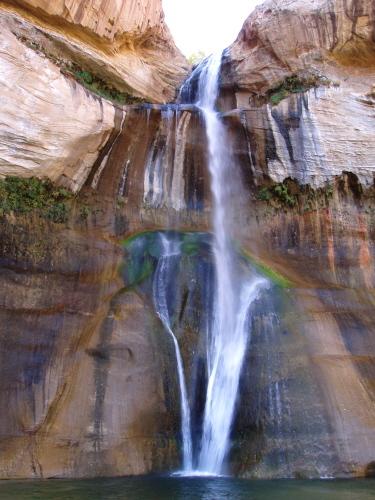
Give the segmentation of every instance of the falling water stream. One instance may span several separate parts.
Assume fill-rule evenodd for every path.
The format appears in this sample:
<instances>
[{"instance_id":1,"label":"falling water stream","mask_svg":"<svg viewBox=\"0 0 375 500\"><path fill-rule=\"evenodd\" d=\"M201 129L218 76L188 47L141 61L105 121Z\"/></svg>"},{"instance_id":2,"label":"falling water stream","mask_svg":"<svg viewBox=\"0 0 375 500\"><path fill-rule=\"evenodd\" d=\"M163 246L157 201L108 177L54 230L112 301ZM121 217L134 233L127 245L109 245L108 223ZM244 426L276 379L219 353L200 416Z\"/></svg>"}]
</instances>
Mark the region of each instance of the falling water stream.
<instances>
[{"instance_id":1,"label":"falling water stream","mask_svg":"<svg viewBox=\"0 0 375 500\"><path fill-rule=\"evenodd\" d=\"M162 321L163 325L170 335L173 341L177 364L178 377L180 390L181 408L181 427L183 450L183 470L187 472L192 470L192 445L190 419L190 410L188 400L185 380L183 363L178 342L171 328L167 296L167 290L170 273L170 265L173 259L180 256L179 242L170 239L162 233L160 233L161 247L162 252L158 262L153 284L153 293L154 305L158 315Z\"/></svg>"},{"instance_id":2,"label":"falling water stream","mask_svg":"<svg viewBox=\"0 0 375 500\"><path fill-rule=\"evenodd\" d=\"M232 214L233 198L236 194L236 176L232 174L233 163L231 157L225 128L215 108L218 95L221 54L219 53L207 60L199 76L197 105L203 114L205 120L209 154L209 165L213 203L214 256L216 273L216 291L214 313L214 321L207 350L207 360L208 380L201 447L197 468L202 472L213 474L222 474L224 460L228 452L230 433L237 395L240 376L248 339L248 313L250 305L257 297L260 290L267 282L260 277L244 278L236 268L236 260L232 242Z\"/></svg>"},{"instance_id":3,"label":"falling water stream","mask_svg":"<svg viewBox=\"0 0 375 500\"><path fill-rule=\"evenodd\" d=\"M204 117L208 148L208 160L211 182L212 202L213 248L215 271L215 285L213 301L213 317L208 330L206 352L207 382L201 441L193 457L190 411L182 359L177 338L173 332L169 315L167 295L168 284L171 277L171 264L180 254L179 242L160 232L162 251L154 277L154 287L153 291L155 308L164 326L173 340L177 364L181 406L181 430L183 445L183 475L221 475L224 471L224 463L230 447L230 435L238 391L240 376L249 338L249 309L267 283L265 279L250 273L244 273L233 245L234 236L233 229L234 201L240 191L239 176L235 174L235 168L230 151L227 133L219 113L215 109L219 91L219 76L222 57L220 53L207 59L197 67L182 89L181 98L191 99L193 85L199 84L194 103Z\"/></svg>"}]
</instances>

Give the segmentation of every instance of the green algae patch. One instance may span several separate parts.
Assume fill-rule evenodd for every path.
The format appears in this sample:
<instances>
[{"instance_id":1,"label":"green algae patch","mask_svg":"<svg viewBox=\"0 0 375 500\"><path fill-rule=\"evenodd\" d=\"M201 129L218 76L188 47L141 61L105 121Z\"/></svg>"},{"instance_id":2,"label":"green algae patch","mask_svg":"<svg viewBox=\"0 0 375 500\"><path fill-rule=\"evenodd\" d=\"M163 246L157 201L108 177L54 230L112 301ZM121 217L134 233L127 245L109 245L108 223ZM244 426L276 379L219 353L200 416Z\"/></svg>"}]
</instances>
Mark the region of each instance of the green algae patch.
<instances>
[{"instance_id":1,"label":"green algae patch","mask_svg":"<svg viewBox=\"0 0 375 500\"><path fill-rule=\"evenodd\" d=\"M120 273L123 279L126 288L132 288L140 284L153 274L160 255L160 250L157 237L158 233L152 232L145 232L135 234L126 239L121 243L126 253L124 260L120 267Z\"/></svg>"},{"instance_id":2,"label":"green algae patch","mask_svg":"<svg viewBox=\"0 0 375 500\"><path fill-rule=\"evenodd\" d=\"M249 253L242 249L241 253L244 257L255 269L257 271L268 279L277 286L283 288L292 288L294 287L293 283L284 276Z\"/></svg>"},{"instance_id":3,"label":"green algae patch","mask_svg":"<svg viewBox=\"0 0 375 500\"><path fill-rule=\"evenodd\" d=\"M272 106L277 106L280 102L288 97L292 94L303 93L313 88L316 88L320 86L325 86L327 87L331 85L331 81L323 75L313 74L306 76L301 76L294 74L284 79L278 86L271 89L267 92L267 97Z\"/></svg>"},{"instance_id":4,"label":"green algae patch","mask_svg":"<svg viewBox=\"0 0 375 500\"><path fill-rule=\"evenodd\" d=\"M125 256L120 271L126 287L133 287L139 285L152 275L155 270L163 251L160 235L164 234L179 243L179 249L181 256L194 257L212 252L212 234L205 232L152 231L146 231L134 234L123 240L122 245L125 251ZM253 267L255 271L269 279L274 284L282 288L290 288L294 285L281 274L247 252L242 248L238 246L237 250L239 255L243 256L248 263Z\"/></svg>"},{"instance_id":5,"label":"green algae patch","mask_svg":"<svg viewBox=\"0 0 375 500\"><path fill-rule=\"evenodd\" d=\"M181 233L181 252L182 254L190 257L198 255L201 249L205 246L211 246L211 236L209 233L197 232L191 232L187 233Z\"/></svg>"},{"instance_id":6,"label":"green algae patch","mask_svg":"<svg viewBox=\"0 0 375 500\"><path fill-rule=\"evenodd\" d=\"M162 243L160 235L164 234L175 241L179 243L179 249L181 256L194 257L200 254L203 249L209 249L211 242L211 237L210 233L196 232L162 231L146 231L134 234L122 241L122 246L125 251L125 256L123 262L120 267L120 271L126 287L131 288L140 285L153 274L163 251Z\"/></svg>"},{"instance_id":7,"label":"green algae patch","mask_svg":"<svg viewBox=\"0 0 375 500\"><path fill-rule=\"evenodd\" d=\"M150 276L151 276L154 271L155 267L155 263L148 257L142 258L132 258L130 262L122 267L122 272L124 280L126 287L134 287L140 284Z\"/></svg>"}]
</instances>

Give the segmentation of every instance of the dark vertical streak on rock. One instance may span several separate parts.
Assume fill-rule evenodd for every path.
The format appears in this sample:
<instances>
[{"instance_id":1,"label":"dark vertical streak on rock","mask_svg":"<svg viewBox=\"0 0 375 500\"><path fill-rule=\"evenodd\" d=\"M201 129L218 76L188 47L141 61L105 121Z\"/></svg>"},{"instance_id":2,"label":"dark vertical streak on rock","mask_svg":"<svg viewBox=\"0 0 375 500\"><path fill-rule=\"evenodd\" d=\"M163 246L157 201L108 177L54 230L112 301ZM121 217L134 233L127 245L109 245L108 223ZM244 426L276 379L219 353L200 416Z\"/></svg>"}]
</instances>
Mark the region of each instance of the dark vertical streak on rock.
<instances>
[{"instance_id":1,"label":"dark vertical streak on rock","mask_svg":"<svg viewBox=\"0 0 375 500\"><path fill-rule=\"evenodd\" d=\"M185 181L185 191L184 195L186 203L188 209L200 211L204 208L206 182L207 180L207 173L205 170L205 160L203 151L206 141L204 125L204 120L200 113L194 113L189 125L187 136L184 163L183 174Z\"/></svg>"},{"instance_id":2,"label":"dark vertical streak on rock","mask_svg":"<svg viewBox=\"0 0 375 500\"><path fill-rule=\"evenodd\" d=\"M339 326L342 338L348 351L352 356L352 361L361 379L372 399L375 401L375 387L373 383L375 379L375 359L371 354L375 349L375 340L371 334L375 329L375 323L372 310L367 310L362 307L361 317L357 314L343 310L334 314L335 319ZM350 296L345 300L351 301Z\"/></svg>"},{"instance_id":3,"label":"dark vertical streak on rock","mask_svg":"<svg viewBox=\"0 0 375 500\"><path fill-rule=\"evenodd\" d=\"M333 9L329 11L329 14L332 26L333 38L332 44L330 50L333 51L337 45L338 43L338 37L337 20L336 15L334 9Z\"/></svg>"},{"instance_id":4,"label":"dark vertical streak on rock","mask_svg":"<svg viewBox=\"0 0 375 500\"><path fill-rule=\"evenodd\" d=\"M110 364L110 346L114 325L114 314L118 298L120 297L120 292L113 297L110 303L108 313L100 329L99 340L98 344L95 349L87 351L93 357L95 366L94 371L95 399L93 414L93 445L95 453L100 453L101 449L101 445L103 438L103 420L105 399L107 384L108 372Z\"/></svg>"},{"instance_id":5,"label":"dark vertical streak on rock","mask_svg":"<svg viewBox=\"0 0 375 500\"><path fill-rule=\"evenodd\" d=\"M236 119L232 120L230 131L231 140L236 157L236 162L239 163L241 170L242 186L243 184L248 192L254 187L255 174L254 167L254 158L251 146L250 131L249 133L246 117L246 113L244 112L240 112L239 121Z\"/></svg>"}]
</instances>

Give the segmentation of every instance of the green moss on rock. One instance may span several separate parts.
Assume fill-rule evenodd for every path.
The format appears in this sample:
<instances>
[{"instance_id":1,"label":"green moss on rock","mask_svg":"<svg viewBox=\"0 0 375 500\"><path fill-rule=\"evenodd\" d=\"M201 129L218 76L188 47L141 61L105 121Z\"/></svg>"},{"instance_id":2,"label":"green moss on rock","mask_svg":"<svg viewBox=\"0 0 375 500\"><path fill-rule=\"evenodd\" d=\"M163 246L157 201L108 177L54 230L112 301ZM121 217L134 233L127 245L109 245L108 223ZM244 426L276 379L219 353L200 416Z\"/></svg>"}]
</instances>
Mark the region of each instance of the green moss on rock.
<instances>
[{"instance_id":1,"label":"green moss on rock","mask_svg":"<svg viewBox=\"0 0 375 500\"><path fill-rule=\"evenodd\" d=\"M328 207L334 194L335 184L328 183L320 188L314 188L309 185L301 185L295 180L289 178L280 183L259 187L256 192L256 197L258 201L266 202L277 210L281 208L286 209L295 209L302 213Z\"/></svg>"},{"instance_id":2,"label":"green moss on rock","mask_svg":"<svg viewBox=\"0 0 375 500\"><path fill-rule=\"evenodd\" d=\"M250 262L253 267L262 275L270 280L274 284L282 288L293 288L293 283L284 276L274 269L267 265L258 258L255 257L246 251L247 250L242 249L242 254L248 262Z\"/></svg>"},{"instance_id":3,"label":"green moss on rock","mask_svg":"<svg viewBox=\"0 0 375 500\"><path fill-rule=\"evenodd\" d=\"M257 194L257 198L261 201L267 201L276 200L282 205L289 207L295 207L297 204L297 197L291 191L287 183L283 182L270 187L263 187L259 190Z\"/></svg>"},{"instance_id":4,"label":"green moss on rock","mask_svg":"<svg viewBox=\"0 0 375 500\"><path fill-rule=\"evenodd\" d=\"M103 80L103 79L87 70L81 68L74 64L64 67L64 71L75 78L79 83L92 92L108 100L122 105L137 104L144 102L144 100L117 89Z\"/></svg>"},{"instance_id":5,"label":"green moss on rock","mask_svg":"<svg viewBox=\"0 0 375 500\"><path fill-rule=\"evenodd\" d=\"M67 221L69 214L69 208L66 202L74 196L71 192L66 189L56 186L49 180L38 179L34 177L28 178L22 178L10 176L0 180L0 217L11 213L18 214L26 214L33 211L38 213L42 217L57 223L63 223Z\"/></svg>"},{"instance_id":6,"label":"green moss on rock","mask_svg":"<svg viewBox=\"0 0 375 500\"><path fill-rule=\"evenodd\" d=\"M290 95L296 93L302 93L314 88L321 86L329 86L331 83L329 79L321 75L314 74L307 76L300 76L295 74L288 77L276 87L268 91L267 94L268 101L273 105L278 105L279 103Z\"/></svg>"}]
</instances>

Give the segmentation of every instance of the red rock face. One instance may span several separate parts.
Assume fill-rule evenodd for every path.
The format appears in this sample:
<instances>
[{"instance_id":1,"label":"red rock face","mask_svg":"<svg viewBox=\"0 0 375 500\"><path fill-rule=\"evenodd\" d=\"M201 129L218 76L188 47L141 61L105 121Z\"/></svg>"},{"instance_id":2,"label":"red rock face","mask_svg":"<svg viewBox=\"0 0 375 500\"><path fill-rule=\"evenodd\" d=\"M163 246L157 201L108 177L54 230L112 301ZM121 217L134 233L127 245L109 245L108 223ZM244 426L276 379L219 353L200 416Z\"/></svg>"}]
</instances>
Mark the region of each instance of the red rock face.
<instances>
[{"instance_id":1,"label":"red rock face","mask_svg":"<svg viewBox=\"0 0 375 500\"><path fill-rule=\"evenodd\" d=\"M375 440L374 400L375 360L374 318L375 252L373 114L372 67L356 69L345 83L345 66L356 46L367 62L372 37L360 38L373 15L364 4L344 11L338 2L328 9L319 0L320 18L301 2L278 2L279 11L259 8L232 49L232 60L224 61L223 78L229 82L222 99L224 118L235 159L234 166L242 174L244 193L235 201L238 246L275 285L252 311L250 344L241 380L237 415L233 427L230 466L233 473L258 478L282 477L365 476L373 471ZM116 114L110 140L97 153L83 187L71 203L68 221L58 224L46 221L37 215L8 214L0 217L0 419L0 477L84 477L135 474L174 469L179 465L179 398L173 349L153 307L150 263L142 246L138 257L145 269L133 269L122 240L149 232L164 230L210 232L211 201L207 165L207 147L202 119L193 107L137 106ZM202 290L213 278L208 235L196 258L185 254L168 293L173 299L173 325L182 349L193 413L193 426L199 431L203 407L198 391L204 392L205 372L200 355L204 347L201 324L206 320ZM328 69L340 79L340 86L290 96L277 104L248 102L254 91L268 90L272 82L307 64L315 52L340 61L339 69ZM77 9L69 17L64 9L67 24L84 23L91 30L86 11ZM297 55L290 55L292 43L276 38L285 32L298 38ZM130 283L123 280L123 265L135 279ZM263 61L263 71L250 71L248 66ZM360 43L354 47L349 36L355 32ZM236 49L242 51L243 60L236 59ZM230 86L238 80L235 94Z\"/></svg>"},{"instance_id":2,"label":"red rock face","mask_svg":"<svg viewBox=\"0 0 375 500\"><path fill-rule=\"evenodd\" d=\"M178 467L179 399L173 351L153 308L149 281L125 289L119 270L125 255L120 241L141 232L165 229L205 231L209 228L210 196L205 164L205 140L200 119L191 109L171 114L158 109L134 109L129 112L113 147L103 151L65 226L46 223L36 217L28 220L21 217L2 219L1 266L1 395L4 409L0 423L4 452L0 466L2 477L62 476L66 477L135 474ZM321 191L307 195L296 182L287 188L297 201L293 208L276 196L260 202L261 166L267 167L269 140L264 143L258 136L252 170L247 143L254 130L233 118L228 122L237 164L243 173L246 195L238 207L239 241L256 262L289 280L288 290L276 288L258 304L252 314L252 338L242 378L239 409L234 426L230 463L234 473L253 477L320 476L364 476L374 449L373 391L374 369L374 219L370 190L361 191L351 175L336 178L331 195ZM174 327L181 344L191 398L199 367L200 325L205 313L199 295L199 286L210 274L198 275L186 257L173 285L175 306ZM185 147L182 166L171 161L180 147L175 135L179 124ZM173 178L177 171L182 177L179 183L181 208L174 209ZM205 249L197 267L207 269L211 256ZM194 402L194 425L198 427L202 407ZM162 155L164 168L157 176L158 154ZM81 205L89 209L86 219L81 217Z\"/></svg>"},{"instance_id":3,"label":"red rock face","mask_svg":"<svg viewBox=\"0 0 375 500\"><path fill-rule=\"evenodd\" d=\"M76 25L87 30L100 37L113 41L116 36L121 36L125 34L141 37L150 29L157 29L161 34L165 30L162 6L160 0L146 0L141 2L137 2L133 0L127 0L119 2L113 1L107 1L95 2L91 0L87 1L70 1L60 0L56 2L51 2L44 0L20 0L16 2L20 6L38 13L59 18L60 22L65 21L71 24Z\"/></svg>"},{"instance_id":4,"label":"red rock face","mask_svg":"<svg viewBox=\"0 0 375 500\"><path fill-rule=\"evenodd\" d=\"M280 0L267 2L256 8L246 21L236 41L230 48L230 70L224 80L227 85L233 80L238 88L261 93L278 84L288 75L305 71L320 70L325 74L331 61L343 66L374 67L375 62L374 49L375 45L374 30L375 21L372 1L352 0L348 2L341 0L330 2L323 0L308 2L297 0Z\"/></svg>"},{"instance_id":5,"label":"red rock face","mask_svg":"<svg viewBox=\"0 0 375 500\"><path fill-rule=\"evenodd\" d=\"M160 0L109 2L51 2L30 0L32 1L2 2L0 6L0 19L4 19L3 36L8 37L6 27L11 28L11 32L27 40L29 46L54 60L73 63L105 81L115 88L154 102L169 102L175 98L176 90L187 75L189 67L185 58L177 48L165 23Z\"/></svg>"}]
</instances>

